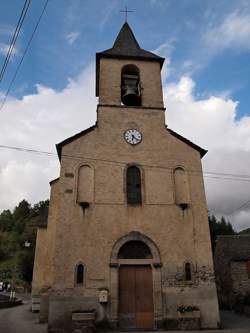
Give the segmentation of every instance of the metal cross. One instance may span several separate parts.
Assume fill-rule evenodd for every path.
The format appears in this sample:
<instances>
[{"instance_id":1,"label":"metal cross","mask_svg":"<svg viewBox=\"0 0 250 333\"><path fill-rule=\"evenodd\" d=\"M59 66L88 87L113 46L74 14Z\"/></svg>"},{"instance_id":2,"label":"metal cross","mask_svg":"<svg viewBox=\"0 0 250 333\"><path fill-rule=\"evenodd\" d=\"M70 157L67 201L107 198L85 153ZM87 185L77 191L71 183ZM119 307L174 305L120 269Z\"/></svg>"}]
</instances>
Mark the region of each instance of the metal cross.
<instances>
[{"instance_id":1,"label":"metal cross","mask_svg":"<svg viewBox=\"0 0 250 333\"><path fill-rule=\"evenodd\" d=\"M127 6L125 6L125 10L120 10L120 12L125 13L125 22L127 22L127 14L130 13L135 12L131 10L129 10L128 11Z\"/></svg>"}]
</instances>

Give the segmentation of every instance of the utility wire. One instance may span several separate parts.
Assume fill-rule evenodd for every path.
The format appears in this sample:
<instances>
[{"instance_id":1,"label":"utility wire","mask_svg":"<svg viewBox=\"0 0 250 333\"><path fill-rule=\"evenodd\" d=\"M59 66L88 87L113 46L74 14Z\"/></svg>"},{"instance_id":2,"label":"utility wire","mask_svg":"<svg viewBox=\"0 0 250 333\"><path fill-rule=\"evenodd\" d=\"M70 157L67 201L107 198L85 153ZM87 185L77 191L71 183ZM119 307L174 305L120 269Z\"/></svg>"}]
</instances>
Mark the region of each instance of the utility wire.
<instances>
[{"instance_id":1,"label":"utility wire","mask_svg":"<svg viewBox=\"0 0 250 333\"><path fill-rule=\"evenodd\" d=\"M199 170L185 170L194 176L198 176L207 178L223 180L229 180L245 182L250 182L250 175L244 174L221 173L220 172L206 171L202 172ZM58 157L56 153L45 151L34 149L29 149L21 147L12 146L4 145L0 145L0 149L5 149L36 154L41 155L45 155L54 157ZM127 162L118 161L106 159L96 158L85 156L76 155L62 154L62 157L72 159L79 160L90 160L95 161L106 162L121 165L127 164ZM153 168L169 170L170 173L173 169L165 166L158 166L147 164L143 164L144 167L149 167Z\"/></svg>"},{"instance_id":2,"label":"utility wire","mask_svg":"<svg viewBox=\"0 0 250 333\"><path fill-rule=\"evenodd\" d=\"M245 175L239 174L224 173L212 172L204 172L192 170L186 170L195 176L198 176L208 178L223 180L229 180L245 182L250 182L250 175L244 174ZM48 156L57 157L56 153L45 151L33 149L28 149L21 147L10 146L4 145L0 145L0 149L6 149L13 150L41 155L46 155ZM62 154L62 157L73 159L87 160L91 160L105 162L113 163L121 165L127 164L127 162L120 162L112 160L93 158L91 158L84 156L71 155L67 154ZM250 200L248 200L230 213L225 215L228 217L232 216L243 208L250 204ZM172 168L154 166L145 164L142 165L145 167L151 167L169 170L169 172L172 172Z\"/></svg>"},{"instance_id":3,"label":"utility wire","mask_svg":"<svg viewBox=\"0 0 250 333\"><path fill-rule=\"evenodd\" d=\"M25 56L29 48L35 34L37 30L44 13L48 4L49 0L46 0L41 13L36 24L34 29L31 35L27 45L25 49L21 59L14 74L10 83L8 87L7 91L3 100L0 107L0 111L2 110L4 106L10 91L15 80L17 76L19 70L21 66Z\"/></svg>"},{"instance_id":4,"label":"utility wire","mask_svg":"<svg viewBox=\"0 0 250 333\"><path fill-rule=\"evenodd\" d=\"M13 50L21 28L22 26L26 15L31 2L31 0L26 0L23 6L18 22L16 28L12 37L10 45L4 61L0 74L0 82L1 82L5 73L7 67Z\"/></svg>"},{"instance_id":5,"label":"utility wire","mask_svg":"<svg viewBox=\"0 0 250 333\"><path fill-rule=\"evenodd\" d=\"M250 204L250 200L249 200L244 203L239 207L234 210L229 214L226 216L229 217L233 215L239 211L243 208L249 205Z\"/></svg>"}]
</instances>

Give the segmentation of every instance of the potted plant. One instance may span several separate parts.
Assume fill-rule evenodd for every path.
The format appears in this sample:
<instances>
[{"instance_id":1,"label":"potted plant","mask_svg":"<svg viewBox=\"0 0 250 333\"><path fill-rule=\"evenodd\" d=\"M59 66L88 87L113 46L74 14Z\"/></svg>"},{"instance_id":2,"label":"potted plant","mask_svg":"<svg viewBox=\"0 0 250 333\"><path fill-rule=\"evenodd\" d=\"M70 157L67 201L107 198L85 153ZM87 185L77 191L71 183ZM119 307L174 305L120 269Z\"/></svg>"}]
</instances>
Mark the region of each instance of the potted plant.
<instances>
[{"instance_id":1,"label":"potted plant","mask_svg":"<svg viewBox=\"0 0 250 333\"><path fill-rule=\"evenodd\" d=\"M197 306L189 305L179 305L177 308L178 321L178 325L180 330L195 330L200 329L200 311L198 307Z\"/></svg>"}]
</instances>

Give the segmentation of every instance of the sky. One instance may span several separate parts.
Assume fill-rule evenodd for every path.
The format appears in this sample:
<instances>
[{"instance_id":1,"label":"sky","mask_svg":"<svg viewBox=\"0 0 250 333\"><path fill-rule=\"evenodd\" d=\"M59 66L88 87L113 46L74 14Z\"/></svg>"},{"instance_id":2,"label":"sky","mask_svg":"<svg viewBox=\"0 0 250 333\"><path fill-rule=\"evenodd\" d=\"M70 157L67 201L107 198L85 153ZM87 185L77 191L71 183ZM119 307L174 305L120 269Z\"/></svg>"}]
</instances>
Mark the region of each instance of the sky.
<instances>
[{"instance_id":1,"label":"sky","mask_svg":"<svg viewBox=\"0 0 250 333\"><path fill-rule=\"evenodd\" d=\"M244 0L108 0L50 0L44 15L21 66L5 104L0 113L0 145L6 145L56 153L55 144L94 124L96 119L95 74L95 53L111 47L124 21L124 14L120 12L126 6L134 12L128 14L128 21L141 47L166 58L162 73L163 90L166 109L166 125L207 150L207 154L203 159L204 178L208 208L210 214L222 215L231 221L237 231L250 227L250 35L250 0ZM24 198L33 204L49 197L49 181L58 177L60 165L56 156L0 148L0 210L11 209ZM3 101L5 94L42 10L45 0L33 1L30 6L5 75L0 85L0 103ZM9 44L25 0L13 0L2 3L0 14L0 66L2 66Z\"/></svg>"}]
</instances>

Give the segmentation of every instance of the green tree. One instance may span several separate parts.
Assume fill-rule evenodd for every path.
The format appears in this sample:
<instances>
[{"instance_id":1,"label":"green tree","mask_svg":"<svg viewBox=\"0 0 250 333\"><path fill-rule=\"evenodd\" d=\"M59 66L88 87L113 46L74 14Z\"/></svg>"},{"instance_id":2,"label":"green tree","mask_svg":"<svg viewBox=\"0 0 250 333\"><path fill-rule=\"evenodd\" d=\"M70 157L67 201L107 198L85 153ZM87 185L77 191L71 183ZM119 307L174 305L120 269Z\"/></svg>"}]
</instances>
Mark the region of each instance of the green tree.
<instances>
[{"instance_id":1,"label":"green tree","mask_svg":"<svg viewBox=\"0 0 250 333\"><path fill-rule=\"evenodd\" d=\"M30 283L32 279L32 275L36 241L37 226L42 224L44 225L47 221L48 214L49 200L41 201L33 206L30 205L26 200L22 200L14 209L13 213L9 210L3 211L0 215L0 278L5 278L12 279L15 270L15 277L19 277L24 281ZM28 241L30 245L29 247L25 247L25 242Z\"/></svg>"},{"instance_id":2,"label":"green tree","mask_svg":"<svg viewBox=\"0 0 250 333\"><path fill-rule=\"evenodd\" d=\"M209 223L210 232L212 248L213 253L214 253L216 244L216 239L218 235L232 235L236 234L236 233L231 224L228 220L228 223L222 215L221 220L218 221L214 215L208 217Z\"/></svg>"},{"instance_id":3,"label":"green tree","mask_svg":"<svg viewBox=\"0 0 250 333\"><path fill-rule=\"evenodd\" d=\"M14 221L13 216L10 210L4 210L0 215L0 231L6 232L4 231L10 231L12 230L14 225Z\"/></svg>"}]
</instances>

